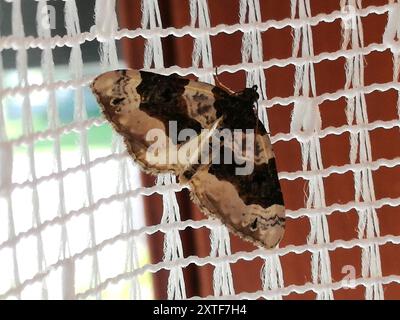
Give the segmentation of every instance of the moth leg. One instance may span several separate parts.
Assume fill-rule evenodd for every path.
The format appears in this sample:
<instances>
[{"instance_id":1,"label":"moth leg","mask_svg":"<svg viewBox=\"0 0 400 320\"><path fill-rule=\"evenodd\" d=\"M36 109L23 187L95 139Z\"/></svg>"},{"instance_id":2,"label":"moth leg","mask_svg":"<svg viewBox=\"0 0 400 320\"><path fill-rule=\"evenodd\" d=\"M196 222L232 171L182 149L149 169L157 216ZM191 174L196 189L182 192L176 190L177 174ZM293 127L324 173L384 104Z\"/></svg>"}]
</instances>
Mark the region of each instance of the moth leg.
<instances>
[{"instance_id":1,"label":"moth leg","mask_svg":"<svg viewBox=\"0 0 400 320\"><path fill-rule=\"evenodd\" d=\"M232 95L236 93L235 92L223 84L221 82L218 77L218 71L216 66L215 70L215 74L213 75L215 82L216 86L226 91L230 94Z\"/></svg>"}]
</instances>

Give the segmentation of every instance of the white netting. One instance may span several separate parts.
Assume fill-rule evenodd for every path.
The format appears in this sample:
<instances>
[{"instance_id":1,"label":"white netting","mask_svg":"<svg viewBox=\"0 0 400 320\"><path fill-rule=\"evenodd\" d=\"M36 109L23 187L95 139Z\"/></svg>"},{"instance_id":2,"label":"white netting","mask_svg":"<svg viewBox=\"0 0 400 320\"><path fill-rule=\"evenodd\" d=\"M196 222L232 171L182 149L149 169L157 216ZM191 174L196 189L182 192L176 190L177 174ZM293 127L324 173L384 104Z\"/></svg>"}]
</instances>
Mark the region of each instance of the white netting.
<instances>
[{"instance_id":1,"label":"white netting","mask_svg":"<svg viewBox=\"0 0 400 320\"><path fill-rule=\"evenodd\" d=\"M58 298L73 299L123 297L135 299L152 296L145 291L151 282L149 275L164 270L169 271L167 294L170 299L188 298L183 272L188 265L213 265L213 297L258 298L279 299L292 293L315 292L318 299L333 299L335 290L365 286L365 299L384 299L384 285L400 282L400 271L382 274L380 248L388 244L400 245L400 233L381 235L377 210L383 207L399 207L400 194L380 197L375 196L373 173L385 168L391 169L400 165L400 157L374 159L371 154L370 132L379 129L399 129L400 122L398 118L368 121L366 96L371 93L394 90L399 95L397 109L400 115L400 87L398 80L400 61L400 1L363 7L361 0L340 0L336 11L313 15L309 0L290 0L290 15L281 20L263 20L259 0L239 0L238 24L213 26L207 0L190 0L187 9L190 13L190 26L162 28L162 17L157 0L142 0L142 26L136 30L119 29L115 0L96 1L92 28L82 33L75 0L65 0L64 18L65 35L54 35L51 31L50 2L43 0L34 1L37 8L36 26L37 36L26 36L22 11L25 0L11 0L6 4L11 7L12 33L6 35L0 30L0 298ZM260 117L269 130L267 108L294 105L289 132L277 132L271 137L272 143L297 141L301 150L301 170L278 173L281 181L305 180L308 186L303 207L286 213L289 220L307 217L310 223L307 243L282 247L271 250L258 249L250 252L231 252L230 235L225 227L213 220L181 220L175 193L183 189L170 174L159 176L155 187L140 187L137 167L130 161L119 137L113 135L108 149L93 147L91 130L108 126L100 116L88 116L87 86L100 72L120 67L116 41L125 38L145 37L144 58L144 67L162 73L193 74L203 81L212 83L214 70L211 38L222 34L231 35L238 32L242 35L242 63L218 66L218 73L246 71L246 86L258 85L260 89ZM187 68L176 66L164 68L162 39L171 35L178 37L189 36L193 38L192 66ZM361 274L350 281L334 280L332 276L331 254L339 249L350 249L360 247ZM230 267L240 260L263 259L259 292L235 292L235 278ZM292 56L264 60L262 34L269 29L292 28ZM365 56L388 50L393 54L393 76L392 81L364 83ZM314 66L325 61L334 61L343 59L345 86L334 92L319 92ZM290 254L309 254L311 261L311 282L300 284L284 283L286 269L281 266L281 258ZM184 256L179 230L206 228L211 230L210 251L207 257ZM295 70L293 94L285 97L267 97L268 80L264 70L292 66ZM313 28L322 23L328 24L341 21L341 41L339 51L314 53ZM351 174L354 184L354 196L351 201L327 203L323 180L333 175ZM346 164L324 166L321 142L325 137L349 135L350 147ZM357 215L358 238L331 240L328 219L335 212L346 214L353 210ZM163 215L159 224L148 226L136 221L143 211L139 198L155 193L163 195ZM379 43L364 45L363 18L373 14L387 16L387 25ZM345 122L338 126L323 127L320 112L321 103L345 99ZM165 233L164 260L152 265L145 254L145 236L157 232ZM94 39L100 42L99 62L89 69L83 61L81 46ZM34 73L28 66L28 55L33 50L41 50L41 64L39 81L33 77ZM73 108L73 119L60 121L60 93L69 92L69 108ZM71 47L69 66L55 66L53 58L55 49ZM46 124L41 126L36 123L37 100L46 99ZM2 59L5 51L15 53L15 69L4 69ZM51 141L50 151L41 152L40 145ZM74 139L73 147L66 147L65 139L71 135Z\"/></svg>"}]
</instances>

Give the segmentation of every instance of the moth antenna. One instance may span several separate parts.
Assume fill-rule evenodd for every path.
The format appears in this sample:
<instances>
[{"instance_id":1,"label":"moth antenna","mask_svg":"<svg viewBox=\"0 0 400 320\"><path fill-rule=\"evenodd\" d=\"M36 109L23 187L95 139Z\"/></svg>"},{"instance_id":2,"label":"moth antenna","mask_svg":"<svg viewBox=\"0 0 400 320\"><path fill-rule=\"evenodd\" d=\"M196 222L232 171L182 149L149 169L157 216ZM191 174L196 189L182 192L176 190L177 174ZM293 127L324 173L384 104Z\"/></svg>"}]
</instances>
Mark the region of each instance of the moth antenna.
<instances>
[{"instance_id":1,"label":"moth antenna","mask_svg":"<svg viewBox=\"0 0 400 320\"><path fill-rule=\"evenodd\" d=\"M213 75L215 82L216 86L226 91L230 94L232 95L236 93L235 92L223 84L221 82L218 77L218 67L215 67L215 75Z\"/></svg>"}]
</instances>

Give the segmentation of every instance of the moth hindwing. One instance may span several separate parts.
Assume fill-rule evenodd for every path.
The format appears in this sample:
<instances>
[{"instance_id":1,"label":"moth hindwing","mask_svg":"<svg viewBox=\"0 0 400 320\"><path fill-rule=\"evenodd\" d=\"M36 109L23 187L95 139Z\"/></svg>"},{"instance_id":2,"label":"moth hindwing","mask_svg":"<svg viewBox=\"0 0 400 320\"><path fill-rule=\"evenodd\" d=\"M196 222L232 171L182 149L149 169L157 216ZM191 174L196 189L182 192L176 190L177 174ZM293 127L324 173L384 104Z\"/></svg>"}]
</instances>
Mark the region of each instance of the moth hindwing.
<instances>
[{"instance_id":1,"label":"moth hindwing","mask_svg":"<svg viewBox=\"0 0 400 320\"><path fill-rule=\"evenodd\" d=\"M254 111L254 105L258 96L255 88L247 88L240 92L233 94L220 87L183 78L176 75L166 76L144 71L128 70L117 70L102 74L93 81L91 87L102 109L104 115L118 133L122 135L129 153L144 171L154 174L171 172L179 176L180 183L189 183L191 197L204 213L221 220L230 230L244 239L267 248L275 247L283 236L285 224L285 210L270 139L263 125L258 119Z\"/></svg>"}]
</instances>

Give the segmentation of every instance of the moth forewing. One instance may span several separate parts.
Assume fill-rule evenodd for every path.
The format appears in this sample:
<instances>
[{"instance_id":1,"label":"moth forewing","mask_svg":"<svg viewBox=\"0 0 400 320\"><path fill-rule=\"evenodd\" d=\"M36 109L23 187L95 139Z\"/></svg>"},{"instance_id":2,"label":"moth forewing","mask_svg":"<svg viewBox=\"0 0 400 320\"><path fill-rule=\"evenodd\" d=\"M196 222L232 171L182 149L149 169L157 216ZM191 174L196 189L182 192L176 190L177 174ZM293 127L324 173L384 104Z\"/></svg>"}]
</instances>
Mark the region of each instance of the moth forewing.
<instances>
[{"instance_id":1,"label":"moth forewing","mask_svg":"<svg viewBox=\"0 0 400 320\"><path fill-rule=\"evenodd\" d=\"M222 221L232 231L244 239L267 248L275 247L283 235L285 223L283 200L276 169L274 156L269 138L264 128L254 114L253 105L258 97L255 88L249 88L234 94L222 88L195 81L191 81L175 75L165 76L149 72L132 70L117 70L104 73L95 79L91 86L104 115L118 133L123 136L129 153L141 166L145 171L155 174L169 171L179 175L180 183L189 183L191 190L191 196L203 212ZM210 140L215 141L214 136L226 130L240 129L241 133L237 136L210 145ZM248 134L246 129L257 130L253 137ZM231 153L231 157L220 156L226 150ZM236 170L238 165L242 172Z\"/></svg>"}]
</instances>

